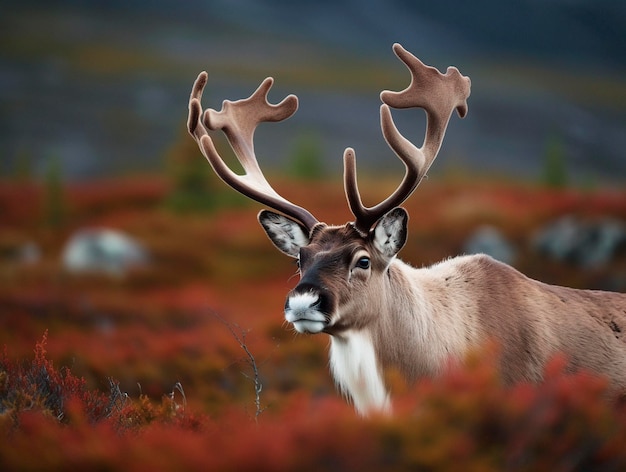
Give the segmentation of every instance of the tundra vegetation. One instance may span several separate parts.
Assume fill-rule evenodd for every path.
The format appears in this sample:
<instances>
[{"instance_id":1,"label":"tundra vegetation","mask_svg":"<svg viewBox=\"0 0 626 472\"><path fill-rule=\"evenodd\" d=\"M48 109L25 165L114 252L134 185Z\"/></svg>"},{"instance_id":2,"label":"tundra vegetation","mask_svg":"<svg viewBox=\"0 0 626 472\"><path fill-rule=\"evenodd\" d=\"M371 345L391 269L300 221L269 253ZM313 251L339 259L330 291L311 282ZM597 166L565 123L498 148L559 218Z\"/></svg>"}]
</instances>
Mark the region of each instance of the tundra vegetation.
<instances>
[{"instance_id":1,"label":"tundra vegetation","mask_svg":"<svg viewBox=\"0 0 626 472\"><path fill-rule=\"evenodd\" d=\"M53 227L46 223L45 184L3 181L0 185L0 205L3 217L0 239L0 304L2 308L0 342L5 347L0 362L0 467L4 470L66 470L70 468L184 470L273 468L393 470L411 467L453 469L462 460L468 470L570 470L598 467L602 470L620 470L626 466L626 407L606 397L605 379L563 373L564 359L557 357L546 368L544 384L501 386L495 366L498 346L487 346L466 364L436 380L424 380L408 387L392 374L387 380L394 394L395 416L360 418L336 392L327 369L327 341L319 336L296 335L282 323L284 294L297 283L294 263L277 256L255 222L259 206L251 203L212 207L210 212L175 212L167 203L175 189L170 180L158 176L64 185L64 219ZM518 249L515 266L534 278L575 287L614 288L626 271L626 254L621 250L608 264L581 271L566 261L553 261L532 250L530 242L538 228L566 213L588 220L603 215L626 220L626 197L623 190L555 188L531 184L443 176L423 183L418 194L405 204L411 215L409 240L401 256L418 267L460 252L465 238L484 223L496 226ZM74 230L87 226L116 227L141 241L151 252L150 264L116 277L97 274L74 275L63 271L59 261L63 245ZM348 219L341 186L326 181L301 183L277 178L276 187L296 200L310 202L311 210L336 222ZM231 326L254 358L262 390L259 395L261 413L257 415L255 373ZM36 261L21 261L19 248L27 241L38 244L40 255ZM397 182L378 178L372 193L388 194ZM315 199L306 198L312 183L317 190Z\"/></svg>"},{"instance_id":2,"label":"tundra vegetation","mask_svg":"<svg viewBox=\"0 0 626 472\"><path fill-rule=\"evenodd\" d=\"M274 105L267 98L275 79L268 76L248 98L235 101L225 100L220 111L210 108L203 110L201 102L209 74L201 72L194 83L189 100L188 130L215 172L230 188L280 213L263 209L257 219L276 248L297 262L299 282L288 294L284 309L285 319L299 333L330 335L330 370L339 389L362 415L392 410L385 377L394 370L409 384L425 376L437 376L491 339L500 345L502 380L509 383L541 381L548 361L559 352L570 359L569 368L607 376L612 391L621 395L626 391L626 346L621 334L626 328L626 295L618 292L575 289L542 283L527 277L509 265L494 260L490 252L451 257L429 267L415 268L396 257L407 241L408 213L401 206L421 183L439 153L453 111L463 118L467 115L471 81L451 65L444 74L422 62L396 42L392 49L411 74L410 84L400 92L385 90L380 93L380 128L385 141L405 166L405 175L395 191L375 206L364 206L358 185L355 149L347 147L343 154L345 195L354 220L342 226L330 225L276 192L266 178L257 159L253 133L261 123L283 121L297 112L299 100L293 93ZM399 132L392 117L391 109L422 108L426 114L426 129L422 146L418 147ZM606 246L611 254L626 241L624 226L613 222L591 238ZM217 149L209 131L223 131L244 173L234 173Z\"/></svg>"}]
</instances>

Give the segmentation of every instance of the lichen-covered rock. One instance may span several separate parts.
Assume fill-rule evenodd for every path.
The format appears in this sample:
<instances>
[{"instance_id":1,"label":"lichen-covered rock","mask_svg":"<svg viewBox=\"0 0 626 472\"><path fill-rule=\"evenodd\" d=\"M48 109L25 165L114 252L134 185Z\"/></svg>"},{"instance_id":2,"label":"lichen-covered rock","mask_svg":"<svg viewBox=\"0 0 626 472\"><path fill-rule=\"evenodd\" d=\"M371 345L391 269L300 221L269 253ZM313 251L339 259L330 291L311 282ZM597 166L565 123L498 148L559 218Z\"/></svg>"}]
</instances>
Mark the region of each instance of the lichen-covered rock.
<instances>
[{"instance_id":1,"label":"lichen-covered rock","mask_svg":"<svg viewBox=\"0 0 626 472\"><path fill-rule=\"evenodd\" d=\"M498 229L492 226L481 226L467 239L463 247L463 252L467 254L477 254L481 253L486 254L498 260L507 264L511 264L515 261L516 255L516 251L512 244L506 239Z\"/></svg>"},{"instance_id":2,"label":"lichen-covered rock","mask_svg":"<svg viewBox=\"0 0 626 472\"><path fill-rule=\"evenodd\" d=\"M99 229L82 229L75 233L66 244L62 257L64 269L70 272L86 272L103 273L111 275L124 275L130 268L146 265L149 259L147 250L135 239L120 231L106 228Z\"/></svg>"},{"instance_id":3,"label":"lichen-covered rock","mask_svg":"<svg viewBox=\"0 0 626 472\"><path fill-rule=\"evenodd\" d=\"M555 260L566 262L582 267L597 267L609 263L620 249L626 245L626 224L613 218L606 218L595 221L584 221L572 216L565 216L541 228L532 241L533 248L543 254Z\"/></svg>"}]
</instances>

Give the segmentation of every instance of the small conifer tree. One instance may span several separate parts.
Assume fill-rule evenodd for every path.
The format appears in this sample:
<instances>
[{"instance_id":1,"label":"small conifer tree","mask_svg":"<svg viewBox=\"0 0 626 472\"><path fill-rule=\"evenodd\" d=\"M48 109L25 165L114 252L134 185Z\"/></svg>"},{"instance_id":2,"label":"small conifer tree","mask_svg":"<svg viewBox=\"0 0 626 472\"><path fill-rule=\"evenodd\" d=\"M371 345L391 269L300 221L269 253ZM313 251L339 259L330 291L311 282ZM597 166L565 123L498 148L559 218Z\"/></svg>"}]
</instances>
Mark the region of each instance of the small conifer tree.
<instances>
[{"instance_id":1,"label":"small conifer tree","mask_svg":"<svg viewBox=\"0 0 626 472\"><path fill-rule=\"evenodd\" d=\"M566 187L568 180L566 166L566 158L563 143L557 136L553 135L547 141L544 153L543 183L549 187L558 188Z\"/></svg>"},{"instance_id":2,"label":"small conifer tree","mask_svg":"<svg viewBox=\"0 0 626 472\"><path fill-rule=\"evenodd\" d=\"M65 194L60 160L56 157L51 157L48 162L48 166L44 178L44 220L46 225L53 227L61 226L65 220L66 216L66 207Z\"/></svg>"},{"instance_id":3,"label":"small conifer tree","mask_svg":"<svg viewBox=\"0 0 626 472\"><path fill-rule=\"evenodd\" d=\"M290 157L290 175L296 178L306 180L316 180L322 178L325 174L322 157L322 152L319 140L312 132L306 132L300 134L296 139L293 150Z\"/></svg>"}]
</instances>

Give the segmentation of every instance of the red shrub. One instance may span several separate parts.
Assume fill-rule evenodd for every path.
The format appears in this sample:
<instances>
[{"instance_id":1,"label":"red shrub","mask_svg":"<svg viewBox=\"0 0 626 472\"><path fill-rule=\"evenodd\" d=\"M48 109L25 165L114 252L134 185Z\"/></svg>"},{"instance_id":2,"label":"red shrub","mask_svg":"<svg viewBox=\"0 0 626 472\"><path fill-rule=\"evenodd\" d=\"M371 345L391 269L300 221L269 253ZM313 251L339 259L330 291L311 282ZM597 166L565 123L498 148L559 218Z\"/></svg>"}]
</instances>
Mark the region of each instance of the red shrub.
<instances>
[{"instance_id":1,"label":"red shrub","mask_svg":"<svg viewBox=\"0 0 626 472\"><path fill-rule=\"evenodd\" d=\"M160 404L151 403L145 396L101 409L105 394L85 391L84 385L66 370L60 374L45 357L44 340L37 345L35 359L21 374L39 407L15 400L14 385L5 380L20 371L4 357L2 363L2 405L12 405L12 414L4 407L0 420L6 435L0 443L0 466L5 470L65 470L69 469L130 470L397 470L551 470L622 470L626 465L626 411L607 399L605 380L583 374L565 375L563 359L557 358L547 367L545 383L539 386L521 384L509 388L501 387L491 351L472 358L465 369L455 368L436 380L424 380L398 397L393 417L358 418L347 403L335 396L318 398L304 393L290 394L280 405L263 413L256 424L240 408L226 407L215 420L185 411L184 402L173 394L164 396ZM89 403L94 394L100 401L93 410ZM48 378L43 382L40 377L44 369Z\"/></svg>"},{"instance_id":2,"label":"red shrub","mask_svg":"<svg viewBox=\"0 0 626 472\"><path fill-rule=\"evenodd\" d=\"M105 182L69 190L72 224L103 224L124 228L143 240L154 256L149 272L113 280L102 277L71 277L56 268L65 232L42 232L43 264L16 269L12 260L0 260L3 282L0 292L2 315L0 337L14 355L28 353L34 336L49 327L51 340L38 342L32 362L14 362L6 352L0 356L0 470L315 470L355 469L364 470L626 470L626 407L608 400L604 380L582 374L564 374L563 359L556 359L547 367L544 384L503 387L495 369L494 352L486 351L471 359L467 367L409 387L389 375L396 402L394 417L361 419L333 389L327 366L326 337L296 336L281 323L284 295L295 283L294 266L275 252L255 221L256 206L221 214L182 217L159 210L159 203L167 189L158 181ZM538 227L561 212L626 216L626 200L621 192L594 195L575 191L550 192L522 186L451 182L443 185L425 184L410 205L413 242L402 257L416 264L449 256L472 228L481 223L494 223L520 243ZM308 186L285 183L285 194L328 222L339 223L349 218L340 187L326 183L313 201ZM8 233L3 234L6 248L17 244L39 221L38 211L21 212L23 193L0 185L0 211L6 209ZM245 342L257 360L263 385L261 401L265 410L254 423L254 388L242 349L213 312L251 332ZM550 262L525 256L523 265L540 267L543 275ZM373 187L372 201L397 183L390 181ZM39 206L40 192L27 191L28 208ZM571 276L572 268L556 266L553 278ZM162 396L176 381L184 384L188 400L179 389ZM592 271L581 273L580 285L588 284ZM610 270L619 274L624 255ZM50 361L72 365L72 372Z\"/></svg>"}]
</instances>

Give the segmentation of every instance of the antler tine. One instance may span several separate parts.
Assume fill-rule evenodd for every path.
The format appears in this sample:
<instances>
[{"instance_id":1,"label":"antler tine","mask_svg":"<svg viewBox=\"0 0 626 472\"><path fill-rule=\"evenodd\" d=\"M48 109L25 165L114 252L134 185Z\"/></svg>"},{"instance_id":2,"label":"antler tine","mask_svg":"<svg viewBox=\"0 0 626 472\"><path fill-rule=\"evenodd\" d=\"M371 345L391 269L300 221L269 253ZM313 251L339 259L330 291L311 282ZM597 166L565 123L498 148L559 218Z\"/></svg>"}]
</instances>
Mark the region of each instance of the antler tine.
<instances>
[{"instance_id":1,"label":"antler tine","mask_svg":"<svg viewBox=\"0 0 626 472\"><path fill-rule=\"evenodd\" d=\"M319 221L310 212L286 200L273 189L262 173L255 155L253 140L255 129L262 122L277 122L288 118L294 114L298 107L298 101L296 95L290 95L275 105L268 102L267 95L273 83L272 77L267 77L249 98L233 102L225 100L220 111L208 109L202 114L201 100L203 91L208 79L208 73L201 72L195 82L191 93L189 105L188 130L197 142L202 152L218 176L227 184L247 197L266 205L295 219L309 230ZM207 130L220 130L224 132L236 156L244 170L244 175L235 174L224 162L218 153Z\"/></svg>"},{"instance_id":2,"label":"antler tine","mask_svg":"<svg viewBox=\"0 0 626 472\"><path fill-rule=\"evenodd\" d=\"M349 148L344 152L344 184L349 206L356 219L355 224L356 228L366 233L380 217L406 200L417 187L435 159L442 143L451 114L456 109L461 118L467 114L467 99L470 93L470 79L461 75L456 67L449 67L444 75L433 67L427 66L396 42L393 47L395 54L408 68L411 73L411 84L402 92L382 91L381 96L382 104L380 110L382 132L386 141L405 165L405 175L400 185L387 199L375 206L370 208L364 206L359 194L356 175L356 158L353 150ZM393 121L389 107L400 108L419 107L425 109L427 116L427 124L423 146L419 149L400 134Z\"/></svg>"}]
</instances>

